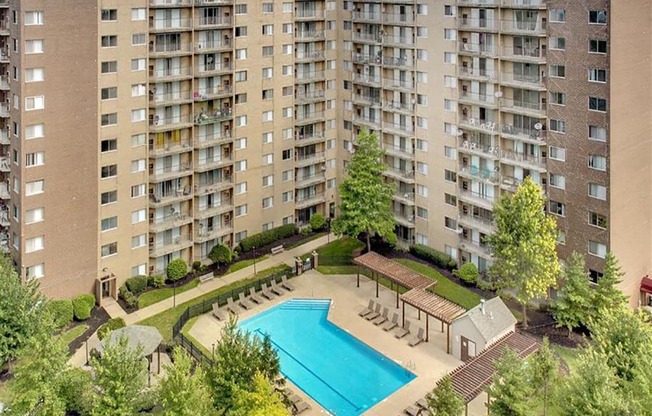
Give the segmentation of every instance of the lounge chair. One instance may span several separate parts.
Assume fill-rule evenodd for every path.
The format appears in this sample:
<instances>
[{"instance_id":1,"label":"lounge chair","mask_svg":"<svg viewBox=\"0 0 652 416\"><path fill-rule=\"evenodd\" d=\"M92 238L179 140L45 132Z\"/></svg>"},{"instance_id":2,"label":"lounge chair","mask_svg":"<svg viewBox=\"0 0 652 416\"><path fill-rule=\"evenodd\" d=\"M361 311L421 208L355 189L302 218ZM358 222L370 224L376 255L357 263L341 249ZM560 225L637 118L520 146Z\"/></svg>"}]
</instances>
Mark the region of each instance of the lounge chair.
<instances>
[{"instance_id":1,"label":"lounge chair","mask_svg":"<svg viewBox=\"0 0 652 416\"><path fill-rule=\"evenodd\" d=\"M308 403L304 401L301 401L297 403L294 403L295 410L294 410L293 414L299 414L305 411L310 409L311 407Z\"/></svg>"},{"instance_id":2,"label":"lounge chair","mask_svg":"<svg viewBox=\"0 0 652 416\"><path fill-rule=\"evenodd\" d=\"M294 394L288 395L288 399L291 403L295 404L303 401L303 400L299 395L292 393Z\"/></svg>"},{"instance_id":3,"label":"lounge chair","mask_svg":"<svg viewBox=\"0 0 652 416\"><path fill-rule=\"evenodd\" d=\"M406 319L405 325L401 328L399 328L397 332L395 334L395 338L400 339L404 337L410 333L410 321Z\"/></svg>"},{"instance_id":4,"label":"lounge chair","mask_svg":"<svg viewBox=\"0 0 652 416\"><path fill-rule=\"evenodd\" d=\"M280 296L284 295L286 292L284 289L277 285L277 283L275 279L272 279L271 282L271 291L275 294L279 295Z\"/></svg>"},{"instance_id":5,"label":"lounge chair","mask_svg":"<svg viewBox=\"0 0 652 416\"><path fill-rule=\"evenodd\" d=\"M249 292L250 294L249 298L255 302L255 303L262 304L264 300L262 297L255 292L255 288L253 287L251 287Z\"/></svg>"},{"instance_id":6,"label":"lounge chair","mask_svg":"<svg viewBox=\"0 0 652 416\"><path fill-rule=\"evenodd\" d=\"M415 402L415 405L425 410L429 409L429 405L426 397L423 397Z\"/></svg>"},{"instance_id":7,"label":"lounge chair","mask_svg":"<svg viewBox=\"0 0 652 416\"><path fill-rule=\"evenodd\" d=\"M223 310L219 309L219 305L217 302L212 305L213 316L214 315L218 320L223 321L227 320L228 318L227 314Z\"/></svg>"},{"instance_id":8,"label":"lounge chair","mask_svg":"<svg viewBox=\"0 0 652 416\"><path fill-rule=\"evenodd\" d=\"M372 322L377 326L384 323L389 319L388 317L389 311L387 307L384 307L381 315L373 320Z\"/></svg>"},{"instance_id":9,"label":"lounge chair","mask_svg":"<svg viewBox=\"0 0 652 416\"><path fill-rule=\"evenodd\" d=\"M376 306L373 312L365 316L364 318L369 321L375 319L380 316L381 309L382 305L380 303L376 303Z\"/></svg>"},{"instance_id":10,"label":"lounge chair","mask_svg":"<svg viewBox=\"0 0 652 416\"><path fill-rule=\"evenodd\" d=\"M289 291L293 291L295 290L294 286L289 283L286 276L284 274L282 277L282 281L281 286Z\"/></svg>"},{"instance_id":11,"label":"lounge chair","mask_svg":"<svg viewBox=\"0 0 652 416\"><path fill-rule=\"evenodd\" d=\"M268 288L266 283L264 283L260 286L262 287L261 292L264 297L270 300L274 299L276 297L275 296L269 288Z\"/></svg>"},{"instance_id":12,"label":"lounge chair","mask_svg":"<svg viewBox=\"0 0 652 416\"><path fill-rule=\"evenodd\" d=\"M389 331L393 329L398 326L398 321L399 317L398 313L394 313L392 320L385 323L384 323L382 327L384 331Z\"/></svg>"},{"instance_id":13,"label":"lounge chair","mask_svg":"<svg viewBox=\"0 0 652 416\"><path fill-rule=\"evenodd\" d=\"M373 300L369 300L369 303L366 309L364 309L359 312L359 316L362 317L363 317L373 312L374 311L375 301Z\"/></svg>"},{"instance_id":14,"label":"lounge chair","mask_svg":"<svg viewBox=\"0 0 652 416\"><path fill-rule=\"evenodd\" d=\"M239 304L247 310L251 309L255 306L253 302L248 299L245 298L245 296L244 292L240 292L242 293L239 293Z\"/></svg>"},{"instance_id":15,"label":"lounge chair","mask_svg":"<svg viewBox=\"0 0 652 416\"><path fill-rule=\"evenodd\" d=\"M236 315L239 313L239 310L230 296L227 300L227 309L232 313Z\"/></svg>"},{"instance_id":16,"label":"lounge chair","mask_svg":"<svg viewBox=\"0 0 652 416\"><path fill-rule=\"evenodd\" d=\"M408 343L412 347L417 345L425 341L425 332L424 330L421 326L418 330L417 335L409 340Z\"/></svg>"},{"instance_id":17,"label":"lounge chair","mask_svg":"<svg viewBox=\"0 0 652 416\"><path fill-rule=\"evenodd\" d=\"M413 406L408 406L405 410L404 408L404 413L411 416L418 416L421 414L422 410Z\"/></svg>"}]
</instances>

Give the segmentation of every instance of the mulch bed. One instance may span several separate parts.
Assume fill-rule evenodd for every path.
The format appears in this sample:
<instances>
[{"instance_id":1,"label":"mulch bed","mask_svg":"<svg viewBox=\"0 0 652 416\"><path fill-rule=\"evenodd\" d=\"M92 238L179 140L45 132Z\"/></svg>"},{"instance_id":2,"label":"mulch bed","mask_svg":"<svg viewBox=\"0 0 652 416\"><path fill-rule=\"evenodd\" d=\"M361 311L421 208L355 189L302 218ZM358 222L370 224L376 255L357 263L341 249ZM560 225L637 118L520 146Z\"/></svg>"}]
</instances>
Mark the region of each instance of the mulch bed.
<instances>
[{"instance_id":1,"label":"mulch bed","mask_svg":"<svg viewBox=\"0 0 652 416\"><path fill-rule=\"evenodd\" d=\"M88 328L81 336L74 340L68 345L69 351L72 354L81 347L100 326L108 321L110 318L109 314L101 307L95 307L93 310L89 319L74 324L84 324L88 325ZM64 331L72 328L76 325L71 325L62 330Z\"/></svg>"}]
</instances>

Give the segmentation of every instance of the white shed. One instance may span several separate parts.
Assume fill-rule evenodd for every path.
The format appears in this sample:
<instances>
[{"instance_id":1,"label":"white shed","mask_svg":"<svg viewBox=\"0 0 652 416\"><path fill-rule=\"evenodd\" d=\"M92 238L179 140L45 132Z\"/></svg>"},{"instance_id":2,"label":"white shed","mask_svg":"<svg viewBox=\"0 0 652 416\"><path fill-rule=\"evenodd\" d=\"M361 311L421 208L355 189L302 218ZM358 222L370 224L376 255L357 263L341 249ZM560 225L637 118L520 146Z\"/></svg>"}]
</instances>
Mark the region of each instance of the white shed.
<instances>
[{"instance_id":1,"label":"white shed","mask_svg":"<svg viewBox=\"0 0 652 416\"><path fill-rule=\"evenodd\" d=\"M508 333L513 332L517 321L509 309L499 296L486 301L482 300L480 304L454 320L450 327L451 335L450 339L452 355L461 360L466 361L478 355L486 348Z\"/></svg>"}]
</instances>

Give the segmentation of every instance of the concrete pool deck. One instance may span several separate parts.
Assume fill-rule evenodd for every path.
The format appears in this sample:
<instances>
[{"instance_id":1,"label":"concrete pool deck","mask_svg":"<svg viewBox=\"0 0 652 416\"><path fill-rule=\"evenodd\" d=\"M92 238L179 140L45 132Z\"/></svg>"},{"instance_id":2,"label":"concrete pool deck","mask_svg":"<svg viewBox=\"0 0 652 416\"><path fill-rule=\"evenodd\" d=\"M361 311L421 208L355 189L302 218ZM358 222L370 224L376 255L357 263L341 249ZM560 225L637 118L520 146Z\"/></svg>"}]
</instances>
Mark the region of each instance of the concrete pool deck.
<instances>
[{"instance_id":1,"label":"concrete pool deck","mask_svg":"<svg viewBox=\"0 0 652 416\"><path fill-rule=\"evenodd\" d=\"M386 416L402 414L403 409L412 404L434 388L436 381L463 362L446 353L446 333L440 332L440 326L436 320L430 319L429 342L411 348L407 341L420 325L425 328L425 315L417 320L417 311L410 307L406 308L406 318L412 321L412 333L403 339L395 339L394 330L387 332L358 316L358 312L367 306L369 299L375 299L375 282L361 275L359 288L356 288L356 275L323 275L316 271L312 270L290 281L297 290L266 302L248 311L241 310L240 319L246 319L291 298L333 299L328 319L360 340L408 369L417 375L416 379L409 383L366 412L364 416ZM208 313L199 317L188 333L210 350L219 337L223 324ZM400 313L401 309L396 309L396 293L380 285L379 302L390 309L390 318L394 312ZM486 415L484 403L487 395L483 394L469 404L469 415ZM322 415L328 413L313 400L294 386L291 387L312 405L312 410L302 413L307 416Z\"/></svg>"}]
</instances>

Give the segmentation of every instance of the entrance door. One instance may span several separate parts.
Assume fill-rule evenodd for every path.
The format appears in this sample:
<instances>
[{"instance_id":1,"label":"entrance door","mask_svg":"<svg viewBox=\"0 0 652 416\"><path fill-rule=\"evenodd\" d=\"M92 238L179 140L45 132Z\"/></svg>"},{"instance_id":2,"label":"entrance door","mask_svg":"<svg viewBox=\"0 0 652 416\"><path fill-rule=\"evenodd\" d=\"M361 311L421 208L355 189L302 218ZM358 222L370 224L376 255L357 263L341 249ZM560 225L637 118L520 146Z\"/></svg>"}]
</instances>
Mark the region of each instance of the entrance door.
<instances>
[{"instance_id":1,"label":"entrance door","mask_svg":"<svg viewBox=\"0 0 652 416\"><path fill-rule=\"evenodd\" d=\"M111 293L110 289L112 280L103 280L101 284L101 296L103 299L111 296Z\"/></svg>"},{"instance_id":2,"label":"entrance door","mask_svg":"<svg viewBox=\"0 0 652 416\"><path fill-rule=\"evenodd\" d=\"M475 357L476 353L476 343L462 336L461 337L461 360L466 362L470 359Z\"/></svg>"}]
</instances>

